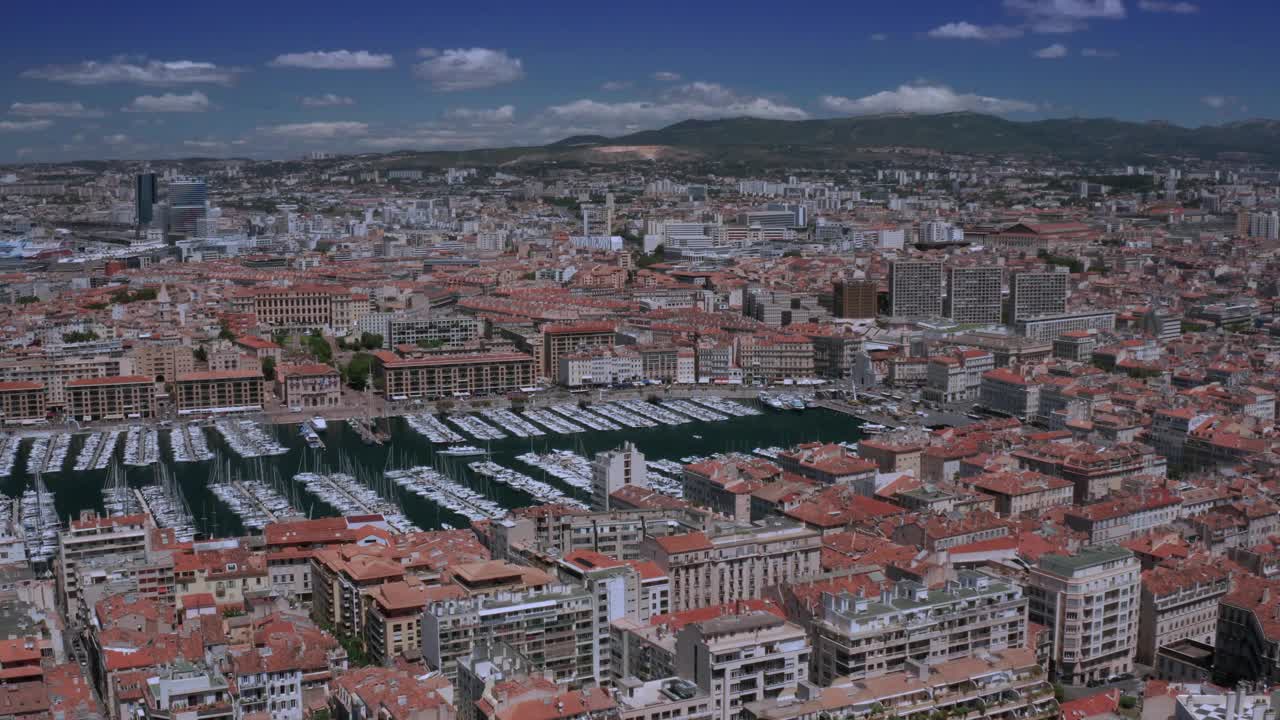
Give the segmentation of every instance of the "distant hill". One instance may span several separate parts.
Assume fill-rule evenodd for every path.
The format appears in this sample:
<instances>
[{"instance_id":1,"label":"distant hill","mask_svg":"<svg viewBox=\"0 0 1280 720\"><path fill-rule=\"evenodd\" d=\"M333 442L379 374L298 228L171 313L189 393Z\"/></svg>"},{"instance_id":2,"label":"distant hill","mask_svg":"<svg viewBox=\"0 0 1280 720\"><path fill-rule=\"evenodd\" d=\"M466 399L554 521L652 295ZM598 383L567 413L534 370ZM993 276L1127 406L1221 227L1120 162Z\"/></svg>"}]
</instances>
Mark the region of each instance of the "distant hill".
<instances>
[{"instance_id":1,"label":"distant hill","mask_svg":"<svg viewBox=\"0 0 1280 720\"><path fill-rule=\"evenodd\" d=\"M700 159L745 165L810 164L828 166L866 158L869 149L891 147L919 148L944 152L1123 163L1151 162L1177 156L1245 160L1280 166L1280 120L1254 120L1191 128L1160 122L1133 122L1110 119L1056 119L1020 122L978 113L950 113L930 115L907 114L793 121L741 117L712 120L688 120L658 129L611 138L595 135L572 136L546 146L450 152L397 153L396 164L413 163L438 166L461 163L484 165L549 161L576 163L603 163L645 159ZM644 154L629 151L638 147L646 149Z\"/></svg>"}]
</instances>

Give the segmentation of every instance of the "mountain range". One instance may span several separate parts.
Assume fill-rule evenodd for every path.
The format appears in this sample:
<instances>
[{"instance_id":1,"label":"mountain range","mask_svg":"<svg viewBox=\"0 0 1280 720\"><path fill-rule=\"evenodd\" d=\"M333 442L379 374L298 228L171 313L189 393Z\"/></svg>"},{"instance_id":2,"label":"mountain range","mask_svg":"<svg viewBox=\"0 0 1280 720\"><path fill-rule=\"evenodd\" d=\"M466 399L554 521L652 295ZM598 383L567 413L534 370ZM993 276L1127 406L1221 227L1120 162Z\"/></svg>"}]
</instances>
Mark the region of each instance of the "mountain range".
<instances>
[{"instance_id":1,"label":"mountain range","mask_svg":"<svg viewBox=\"0 0 1280 720\"><path fill-rule=\"evenodd\" d=\"M604 162L641 159L707 160L743 164L832 166L866 158L869 151L887 148L912 148L950 153L1141 164L1179 157L1244 161L1280 166L1280 121L1263 119L1189 128L1162 122L1135 122L1110 119L1054 119L1019 122L995 116L968 112L927 115L906 114L792 121L741 117L711 120L688 120L665 127L612 138L592 135L569 137L546 146L448 152L404 152L387 159L392 164L444 165L462 163L486 165L537 161Z\"/></svg>"}]
</instances>

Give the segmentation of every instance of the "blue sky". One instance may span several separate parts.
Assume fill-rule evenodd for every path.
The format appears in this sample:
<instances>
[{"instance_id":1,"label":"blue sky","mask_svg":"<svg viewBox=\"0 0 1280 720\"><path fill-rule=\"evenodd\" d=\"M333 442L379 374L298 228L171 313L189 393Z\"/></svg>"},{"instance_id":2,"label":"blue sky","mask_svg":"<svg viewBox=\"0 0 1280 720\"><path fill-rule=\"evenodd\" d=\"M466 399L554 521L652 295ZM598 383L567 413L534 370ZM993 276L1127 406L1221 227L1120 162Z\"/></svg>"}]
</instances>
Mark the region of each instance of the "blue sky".
<instances>
[{"instance_id":1,"label":"blue sky","mask_svg":"<svg viewBox=\"0 0 1280 720\"><path fill-rule=\"evenodd\" d=\"M388 0L357 5L286 0L177 3L76 2L18 3L4 10L0 38L0 162L128 157L222 156L287 157L313 150L370 151L540 144L578 133L620 134L696 117L754 116L791 119L901 112L984 111L1021 119L1074 115L1166 120L1189 126L1280 114L1272 41L1279 10L1263 0L1013 0L869 2L485 2L452 3Z\"/></svg>"}]
</instances>

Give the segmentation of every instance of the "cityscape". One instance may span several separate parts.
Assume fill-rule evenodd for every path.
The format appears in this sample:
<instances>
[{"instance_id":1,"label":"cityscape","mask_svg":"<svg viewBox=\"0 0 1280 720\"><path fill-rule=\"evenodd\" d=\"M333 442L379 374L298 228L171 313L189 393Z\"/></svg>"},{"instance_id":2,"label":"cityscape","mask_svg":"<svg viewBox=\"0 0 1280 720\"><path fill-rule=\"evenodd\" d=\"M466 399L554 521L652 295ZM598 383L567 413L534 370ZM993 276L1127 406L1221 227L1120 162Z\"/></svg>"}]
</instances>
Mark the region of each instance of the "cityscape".
<instances>
[{"instance_id":1,"label":"cityscape","mask_svg":"<svg viewBox=\"0 0 1280 720\"><path fill-rule=\"evenodd\" d=\"M526 7L396 8L437 26L412 43L402 21L349 29L347 49L281 50L263 43L297 7L208 9L179 10L191 24L142 55L107 37L123 21L152 31L134 8L92 9L55 39L49 9L12 10L19 36L0 64L0 719L73 720L1279 720L1280 707L1280 135L1273 87L1245 68L1233 82L1208 62L1171 94L1137 57L1156 36L1170 78L1199 51L1244 21L1207 4L1145 0L1008 0L913 9L830 8L830 28L787 27L749 2L727 19L702 6L655 30L652 9L618 8L616 45L649 32L645 69L602 48L583 9ZM291 43L337 48L338 17L321 7ZM738 44L761 33L797 45L782 64ZM873 56L880 65L836 88L830 70ZM1078 89L1107 66L1114 83L1083 100ZM784 69L795 77L784 94L766 88Z\"/></svg>"}]
</instances>

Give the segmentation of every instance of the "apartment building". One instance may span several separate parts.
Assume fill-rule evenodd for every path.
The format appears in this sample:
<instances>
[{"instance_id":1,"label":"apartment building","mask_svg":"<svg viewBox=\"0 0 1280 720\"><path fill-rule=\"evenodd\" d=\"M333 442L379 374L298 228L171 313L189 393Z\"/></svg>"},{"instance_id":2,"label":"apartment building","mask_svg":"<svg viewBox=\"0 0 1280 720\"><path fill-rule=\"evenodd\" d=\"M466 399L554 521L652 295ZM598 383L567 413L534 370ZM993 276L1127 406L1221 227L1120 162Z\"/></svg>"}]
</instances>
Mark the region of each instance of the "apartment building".
<instances>
[{"instance_id":1,"label":"apartment building","mask_svg":"<svg viewBox=\"0 0 1280 720\"><path fill-rule=\"evenodd\" d=\"M1089 546L1072 555L1046 554L1030 570L1026 587L1030 620L1046 627L1052 638L1051 672L1061 683L1081 686L1091 680L1104 680L1112 675L1131 671L1137 647L1137 632L1139 609L1140 563L1130 550L1115 546Z\"/></svg>"},{"instance_id":2,"label":"apartment building","mask_svg":"<svg viewBox=\"0 0 1280 720\"><path fill-rule=\"evenodd\" d=\"M803 526L776 519L768 519L749 526L721 526L709 532L697 532L661 537L646 535L641 552L646 559L653 560L671 580L672 607L675 611L759 597L765 588L816 574L820 569L821 534Z\"/></svg>"},{"instance_id":3,"label":"apartment building","mask_svg":"<svg viewBox=\"0 0 1280 720\"><path fill-rule=\"evenodd\" d=\"M393 314L387 321L385 340L387 346L430 344L445 348L460 348L481 336L484 325L483 320L477 317L447 314L432 314L426 317L398 317Z\"/></svg>"},{"instance_id":4,"label":"apartment building","mask_svg":"<svg viewBox=\"0 0 1280 720\"><path fill-rule=\"evenodd\" d=\"M602 686L610 684L613 676L611 642L611 623L624 618L642 622L648 622L651 610L664 608L666 597L648 597L652 594L665 596L668 591L665 585L649 585L642 582L642 574L631 564L622 562L605 555L589 551L578 551L565 556L557 565L557 573L564 582L581 586L594 596L597 610L592 616L592 629L597 650L593 658L593 674Z\"/></svg>"},{"instance_id":5,"label":"apartment building","mask_svg":"<svg viewBox=\"0 0 1280 720\"><path fill-rule=\"evenodd\" d=\"M642 374L645 379L676 384L692 384L696 382L696 353L694 348L663 344L633 346L642 360Z\"/></svg>"},{"instance_id":6,"label":"apartment building","mask_svg":"<svg viewBox=\"0 0 1280 720\"><path fill-rule=\"evenodd\" d=\"M1202 559L1186 562L1178 562L1176 566L1158 565L1143 572L1142 577L1136 661L1148 665L1155 665L1160 649L1181 640L1192 640L1212 645L1216 633L1219 602L1230 590L1230 571L1222 565Z\"/></svg>"},{"instance_id":7,"label":"apartment building","mask_svg":"<svg viewBox=\"0 0 1280 720\"><path fill-rule=\"evenodd\" d=\"M0 423L8 425L30 424L45 421L47 417L46 400L46 388L43 383L32 381L0 381Z\"/></svg>"},{"instance_id":8,"label":"apartment building","mask_svg":"<svg viewBox=\"0 0 1280 720\"><path fill-rule=\"evenodd\" d=\"M920 443L899 441L887 437L883 439L871 438L860 441L858 445L858 455L876 464L881 473L911 474L916 477L920 477L924 445Z\"/></svg>"},{"instance_id":9,"label":"apartment building","mask_svg":"<svg viewBox=\"0 0 1280 720\"><path fill-rule=\"evenodd\" d=\"M426 585L415 578L374 585L367 594L363 639L365 650L371 662L380 665L391 665L397 658L415 658L421 651L423 610L430 595Z\"/></svg>"},{"instance_id":10,"label":"apartment building","mask_svg":"<svg viewBox=\"0 0 1280 720\"><path fill-rule=\"evenodd\" d=\"M941 261L917 260L895 260L890 263L889 274L889 290L890 316L897 318L913 319L934 318L942 317L943 311L943 266Z\"/></svg>"},{"instance_id":11,"label":"apartment building","mask_svg":"<svg viewBox=\"0 0 1280 720\"><path fill-rule=\"evenodd\" d=\"M115 376L117 377L84 378L67 381L65 388L68 414L77 421L86 422L101 420L116 420L150 418L156 415L156 395L154 378L146 376Z\"/></svg>"},{"instance_id":12,"label":"apartment building","mask_svg":"<svg viewBox=\"0 0 1280 720\"><path fill-rule=\"evenodd\" d=\"M1068 480L1031 471L1009 471L1005 472L986 473L962 480L963 484L995 498L995 512L1005 517L1016 517L1026 513L1040 513L1054 507L1070 506L1073 502L1074 484Z\"/></svg>"},{"instance_id":13,"label":"apartment building","mask_svg":"<svg viewBox=\"0 0 1280 720\"><path fill-rule=\"evenodd\" d=\"M1280 629L1274 620L1280 613L1280 583L1247 575L1236 576L1232 590L1220 600L1214 643L1215 652L1213 674L1213 682L1229 688L1242 680L1269 687L1280 683Z\"/></svg>"},{"instance_id":14,"label":"apartment building","mask_svg":"<svg viewBox=\"0 0 1280 720\"><path fill-rule=\"evenodd\" d=\"M232 720L238 716L227 679L222 673L201 663L197 665L184 662L178 662L169 666L156 668L152 677L148 677L142 686L141 715L146 720L183 720L194 715L201 720Z\"/></svg>"},{"instance_id":15,"label":"apartment building","mask_svg":"<svg viewBox=\"0 0 1280 720\"><path fill-rule=\"evenodd\" d=\"M676 635L678 675L691 681L710 696L713 720L735 720L748 704L773 699L805 679L809 662L809 645L805 630L769 612L758 611L720 617L687 625Z\"/></svg>"},{"instance_id":16,"label":"apartment building","mask_svg":"<svg viewBox=\"0 0 1280 720\"><path fill-rule=\"evenodd\" d=\"M644 363L639 353L629 346L596 346L562 356L555 375L556 382L571 389L586 386L607 386L644 380Z\"/></svg>"},{"instance_id":17,"label":"apartment building","mask_svg":"<svg viewBox=\"0 0 1280 720\"><path fill-rule=\"evenodd\" d=\"M946 316L956 323L994 325L1000 324L1002 315L1002 283L1003 269L997 266L979 266L975 267L954 267L949 269Z\"/></svg>"},{"instance_id":18,"label":"apartment building","mask_svg":"<svg viewBox=\"0 0 1280 720\"><path fill-rule=\"evenodd\" d=\"M363 637L371 595L380 585L402 581L406 574L405 567L385 548L378 546L365 547L346 545L320 549L311 557L311 571L312 598L311 617L319 624L332 628L337 633L355 637Z\"/></svg>"},{"instance_id":19,"label":"apartment building","mask_svg":"<svg viewBox=\"0 0 1280 720\"><path fill-rule=\"evenodd\" d=\"M428 603L423 617L422 636L422 654L427 663L453 681L457 676L459 659L470 654L477 641L502 642L529 658L538 660L559 685L570 687L593 685L600 679L593 672L599 665L595 617L600 610L593 594L581 586L554 584L535 588L510 590L488 596L466 597L461 595Z\"/></svg>"},{"instance_id":20,"label":"apartment building","mask_svg":"<svg viewBox=\"0 0 1280 720\"><path fill-rule=\"evenodd\" d=\"M702 516L683 505L669 508L627 509L590 512L549 505L518 509L507 518L493 522L491 543L494 557L499 559L514 558L530 551L550 555L563 556L575 551L590 550L624 561L641 560L644 556L642 542L646 536L658 537L686 534L702 526Z\"/></svg>"},{"instance_id":21,"label":"apartment building","mask_svg":"<svg viewBox=\"0 0 1280 720\"><path fill-rule=\"evenodd\" d=\"M875 490L875 480L878 468L875 462L860 457L842 445L815 443L802 444L790 450L779 453L776 459L777 465L785 472L792 473L830 485L835 484L850 485L861 495L872 496Z\"/></svg>"},{"instance_id":22,"label":"apartment building","mask_svg":"<svg viewBox=\"0 0 1280 720\"><path fill-rule=\"evenodd\" d=\"M610 509L610 496L616 491L628 485L635 485L648 488L647 467L644 456L629 440L614 450L597 453L592 463L592 496L591 500L593 509L606 511Z\"/></svg>"},{"instance_id":23,"label":"apartment building","mask_svg":"<svg viewBox=\"0 0 1280 720\"><path fill-rule=\"evenodd\" d=\"M44 387L44 401L50 408L62 408L65 404L65 382L79 378L104 377L136 374L131 358L107 354L65 354L47 349L44 354L12 360L0 360L0 383L20 382L39 383Z\"/></svg>"},{"instance_id":24,"label":"apartment building","mask_svg":"<svg viewBox=\"0 0 1280 720\"><path fill-rule=\"evenodd\" d=\"M833 313L837 318L856 319L867 319L876 317L878 313L878 300L879 282L871 279L846 279L834 283L833 290Z\"/></svg>"},{"instance_id":25,"label":"apartment building","mask_svg":"<svg viewBox=\"0 0 1280 720\"><path fill-rule=\"evenodd\" d=\"M149 530L154 526L150 517L145 514L110 517L101 517L92 511L82 512L79 519L71 521L65 530L59 533L56 567L60 605L69 612L76 608L79 595L79 569L85 561L106 556L123 557L128 554L147 550Z\"/></svg>"},{"instance_id":26,"label":"apartment building","mask_svg":"<svg viewBox=\"0 0 1280 720\"><path fill-rule=\"evenodd\" d=\"M990 352L970 349L961 351L953 355L935 356L929 359L926 372L926 384L923 395L926 400L948 404L969 401L977 398L984 373L995 368L995 358Z\"/></svg>"},{"instance_id":27,"label":"apartment building","mask_svg":"<svg viewBox=\"0 0 1280 720\"><path fill-rule=\"evenodd\" d=\"M740 715L743 720L824 720L829 717L862 720L883 717L923 720L927 718L960 717L978 720L1056 720L1062 714L1051 687L1031 650L1019 647L1000 651L980 651L971 656L944 663L933 664L911 661L908 670L863 680L842 680L827 688L801 684L796 694L747 704Z\"/></svg>"},{"instance_id":28,"label":"apartment building","mask_svg":"<svg viewBox=\"0 0 1280 720\"><path fill-rule=\"evenodd\" d=\"M1158 456L1152 448L1138 443L1119 443L1101 449L1089 443L1060 443L1046 442L1028 445L1011 453L1021 467L1072 481L1075 486L1074 502L1081 504L1104 499L1119 490L1124 480L1137 476L1164 477L1166 464L1164 458Z\"/></svg>"},{"instance_id":29,"label":"apartment building","mask_svg":"<svg viewBox=\"0 0 1280 720\"><path fill-rule=\"evenodd\" d=\"M572 324L549 324L541 327L539 344L541 352L539 372L542 377L554 378L559 370L562 357L595 347L611 347L615 345L616 339L615 325L607 322L585 322Z\"/></svg>"},{"instance_id":30,"label":"apartment building","mask_svg":"<svg viewBox=\"0 0 1280 720\"><path fill-rule=\"evenodd\" d=\"M138 375L155 378L157 382L170 382L179 375L195 372L195 360L192 348L179 342L176 337L171 341L156 341L137 344L126 353L132 360L132 372Z\"/></svg>"},{"instance_id":31,"label":"apartment building","mask_svg":"<svg viewBox=\"0 0 1280 720\"><path fill-rule=\"evenodd\" d=\"M1011 325L1021 321L1044 316L1060 315L1067 312L1067 299L1070 277L1065 268L1061 271L1020 271L1012 273L1009 280L1009 308L1008 319Z\"/></svg>"},{"instance_id":32,"label":"apartment building","mask_svg":"<svg viewBox=\"0 0 1280 720\"><path fill-rule=\"evenodd\" d=\"M984 373L981 378L978 394L978 401L983 407L996 413L1026 421L1031 421L1037 418L1040 412L1040 385L1018 373L1004 368L998 368Z\"/></svg>"},{"instance_id":33,"label":"apartment building","mask_svg":"<svg viewBox=\"0 0 1280 720\"><path fill-rule=\"evenodd\" d=\"M331 366L317 363L295 365L286 365L276 369L276 382L280 399L286 406L295 411L317 409L321 410L341 406L342 388L341 375L337 369Z\"/></svg>"},{"instance_id":34,"label":"apartment building","mask_svg":"<svg viewBox=\"0 0 1280 720\"><path fill-rule=\"evenodd\" d=\"M500 395L534 385L534 360L531 356L519 353L494 352L490 353L435 355L403 358L388 351L373 352L375 360L375 382L381 382L384 395L388 400L433 399L473 395Z\"/></svg>"},{"instance_id":35,"label":"apartment building","mask_svg":"<svg viewBox=\"0 0 1280 720\"><path fill-rule=\"evenodd\" d=\"M178 376L173 386L177 410L180 415L200 413L249 412L262 410L264 406L263 376L260 369L216 372L198 372Z\"/></svg>"},{"instance_id":36,"label":"apartment building","mask_svg":"<svg viewBox=\"0 0 1280 720\"><path fill-rule=\"evenodd\" d=\"M1062 334L1075 331L1094 331L1108 333L1115 331L1116 313L1112 311L1083 311L1039 316L1017 320L1014 324L1015 333L1036 340L1050 342Z\"/></svg>"},{"instance_id":37,"label":"apartment building","mask_svg":"<svg viewBox=\"0 0 1280 720\"><path fill-rule=\"evenodd\" d=\"M791 379L812 378L815 374L813 342L801 335L767 334L742 334L734 338L736 357L745 381L751 382L758 381L776 383Z\"/></svg>"},{"instance_id":38,"label":"apartment building","mask_svg":"<svg viewBox=\"0 0 1280 720\"><path fill-rule=\"evenodd\" d=\"M1181 516L1182 499L1164 487L1144 488L1139 494L1113 498L1064 511L1063 521L1068 528L1087 534L1090 543L1095 544L1119 543L1163 525L1170 524Z\"/></svg>"},{"instance_id":39,"label":"apartment building","mask_svg":"<svg viewBox=\"0 0 1280 720\"><path fill-rule=\"evenodd\" d=\"M825 687L842 678L855 680L906 671L910 661L923 661L930 664L964 658L983 650L994 651L1023 646L1027 638L1027 601L1020 586L990 575L969 570L959 570L954 581L949 581L940 589L931 589L915 581L901 580L875 598L847 592L822 594L822 612L812 623L813 658L810 679Z\"/></svg>"},{"instance_id":40,"label":"apartment building","mask_svg":"<svg viewBox=\"0 0 1280 720\"><path fill-rule=\"evenodd\" d=\"M281 287L264 285L240 290L231 299L232 310L237 313L252 314L259 324L277 328L304 330L318 328L342 335L350 330L358 317L368 311L368 297L351 293L346 287L305 284Z\"/></svg>"}]
</instances>

